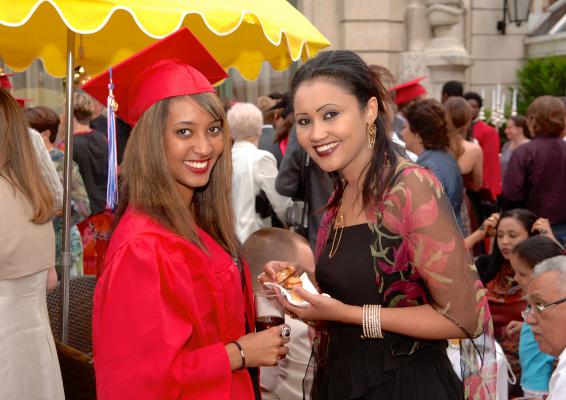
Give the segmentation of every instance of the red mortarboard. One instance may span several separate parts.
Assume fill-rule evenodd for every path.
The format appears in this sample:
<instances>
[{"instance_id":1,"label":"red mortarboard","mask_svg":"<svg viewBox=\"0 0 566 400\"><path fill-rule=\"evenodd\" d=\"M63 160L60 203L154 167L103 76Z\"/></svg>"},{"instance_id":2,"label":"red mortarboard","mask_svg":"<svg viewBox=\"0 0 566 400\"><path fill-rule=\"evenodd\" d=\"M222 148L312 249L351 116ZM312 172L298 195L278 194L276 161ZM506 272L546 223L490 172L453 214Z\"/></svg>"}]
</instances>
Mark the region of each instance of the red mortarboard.
<instances>
[{"instance_id":1,"label":"red mortarboard","mask_svg":"<svg viewBox=\"0 0 566 400\"><path fill-rule=\"evenodd\" d=\"M389 91L391 92L395 92L394 101L396 105L400 105L408 102L414 99L418 96L422 94L426 94L428 92L426 90L419 82L426 77L420 77L410 81L406 82L396 86Z\"/></svg>"},{"instance_id":2,"label":"red mortarboard","mask_svg":"<svg viewBox=\"0 0 566 400\"><path fill-rule=\"evenodd\" d=\"M15 98L15 99L20 107L20 108L24 109L25 107L25 103L29 101L32 101L32 99L26 98Z\"/></svg>"},{"instance_id":3,"label":"red mortarboard","mask_svg":"<svg viewBox=\"0 0 566 400\"><path fill-rule=\"evenodd\" d=\"M213 84L227 77L226 72L207 50L187 28L182 28L130 57L112 68L112 74L114 86L114 94L118 107L117 113L120 117L133 126L139 118L150 106L163 99L171 97L208 92L214 92ZM102 103L106 105L108 94L108 86L110 79L110 72L105 72L88 81L82 88L91 95Z\"/></svg>"},{"instance_id":4,"label":"red mortarboard","mask_svg":"<svg viewBox=\"0 0 566 400\"><path fill-rule=\"evenodd\" d=\"M10 82L10 77L14 75L1 72L0 73L0 87L7 89L11 89L12 87L11 80Z\"/></svg>"}]
</instances>

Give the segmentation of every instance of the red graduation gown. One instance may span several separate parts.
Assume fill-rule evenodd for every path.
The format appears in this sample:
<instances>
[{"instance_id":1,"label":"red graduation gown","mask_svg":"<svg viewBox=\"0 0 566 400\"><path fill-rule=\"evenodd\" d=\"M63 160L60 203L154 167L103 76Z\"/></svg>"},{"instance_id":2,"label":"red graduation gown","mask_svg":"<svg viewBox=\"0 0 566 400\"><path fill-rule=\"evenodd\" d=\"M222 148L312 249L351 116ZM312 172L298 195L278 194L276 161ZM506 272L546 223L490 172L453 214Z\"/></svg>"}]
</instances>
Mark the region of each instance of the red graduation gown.
<instances>
[{"instance_id":1,"label":"red graduation gown","mask_svg":"<svg viewBox=\"0 0 566 400\"><path fill-rule=\"evenodd\" d=\"M496 129L480 120L477 120L473 125L473 135L477 140L483 152L483 188L488 189L491 197L491 201L495 202L497 197L502 191L502 185L500 161L499 155L500 145L500 140L499 135Z\"/></svg>"},{"instance_id":2,"label":"red graduation gown","mask_svg":"<svg viewBox=\"0 0 566 400\"><path fill-rule=\"evenodd\" d=\"M245 314L253 316L252 296L249 290L243 293L239 270L231 258L211 237L201 230L197 232L208 250L209 255L190 242L168 231L146 215L135 212L131 208L126 211L111 240L106 256L105 267L97 285L94 298L93 330L94 360L98 400L119 399L153 399L246 400L254 398L251 380L247 370L231 372L224 344L245 334ZM249 272L245 269L246 288L251 288ZM253 329L253 317L248 322Z\"/></svg>"}]
</instances>

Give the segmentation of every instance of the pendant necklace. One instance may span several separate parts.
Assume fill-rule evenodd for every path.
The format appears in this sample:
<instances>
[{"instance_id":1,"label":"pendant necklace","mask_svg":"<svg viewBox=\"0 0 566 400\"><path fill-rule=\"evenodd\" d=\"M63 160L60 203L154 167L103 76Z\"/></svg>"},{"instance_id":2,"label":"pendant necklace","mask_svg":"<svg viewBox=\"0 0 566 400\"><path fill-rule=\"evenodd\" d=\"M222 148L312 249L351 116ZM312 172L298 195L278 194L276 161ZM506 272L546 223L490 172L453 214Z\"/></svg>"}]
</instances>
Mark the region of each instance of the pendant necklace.
<instances>
[{"instance_id":1,"label":"pendant necklace","mask_svg":"<svg viewBox=\"0 0 566 400\"><path fill-rule=\"evenodd\" d=\"M343 196L342 196L337 217L337 222L336 220L335 225L334 234L330 250L328 255L329 259L333 258L337 251L340 244L344 227L344 217L342 212Z\"/></svg>"}]
</instances>

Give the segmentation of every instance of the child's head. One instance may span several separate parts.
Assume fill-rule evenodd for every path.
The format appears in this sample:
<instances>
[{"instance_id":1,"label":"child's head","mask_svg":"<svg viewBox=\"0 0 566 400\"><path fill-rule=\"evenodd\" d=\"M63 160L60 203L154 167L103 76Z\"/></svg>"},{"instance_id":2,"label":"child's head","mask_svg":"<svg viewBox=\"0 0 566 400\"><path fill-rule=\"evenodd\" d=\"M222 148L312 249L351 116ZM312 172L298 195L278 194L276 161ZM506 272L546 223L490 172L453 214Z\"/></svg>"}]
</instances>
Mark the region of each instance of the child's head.
<instances>
[{"instance_id":1,"label":"child's head","mask_svg":"<svg viewBox=\"0 0 566 400\"><path fill-rule=\"evenodd\" d=\"M314 255L307 240L299 234L284 229L268 227L270 228L263 228L255 232L247 239L243 245L244 257L248 263L251 274L253 278L263 272L263 266L269 261L273 260L294 262L302 266L306 272L314 272L315 261L314 260ZM254 290L258 289L256 280L252 279Z\"/></svg>"},{"instance_id":2,"label":"child's head","mask_svg":"<svg viewBox=\"0 0 566 400\"><path fill-rule=\"evenodd\" d=\"M514 279L523 289L527 288L531 280L534 267L539 263L547 259L563 254L561 247L554 241L544 236L533 236L521 242L514 247L510 256L510 263L515 273Z\"/></svg>"}]
</instances>

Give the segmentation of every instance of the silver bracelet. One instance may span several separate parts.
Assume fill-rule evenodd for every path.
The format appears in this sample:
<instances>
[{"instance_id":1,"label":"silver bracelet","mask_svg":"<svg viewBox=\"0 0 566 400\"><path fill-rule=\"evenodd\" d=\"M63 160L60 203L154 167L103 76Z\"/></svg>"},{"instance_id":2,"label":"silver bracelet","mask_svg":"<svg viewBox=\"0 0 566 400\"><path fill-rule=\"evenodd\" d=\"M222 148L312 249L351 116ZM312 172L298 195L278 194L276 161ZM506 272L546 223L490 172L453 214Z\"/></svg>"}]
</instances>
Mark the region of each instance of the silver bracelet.
<instances>
[{"instance_id":1,"label":"silver bracelet","mask_svg":"<svg viewBox=\"0 0 566 400\"><path fill-rule=\"evenodd\" d=\"M383 339L383 333L381 327L381 305L366 305L368 304L362 306L362 339Z\"/></svg>"}]
</instances>

